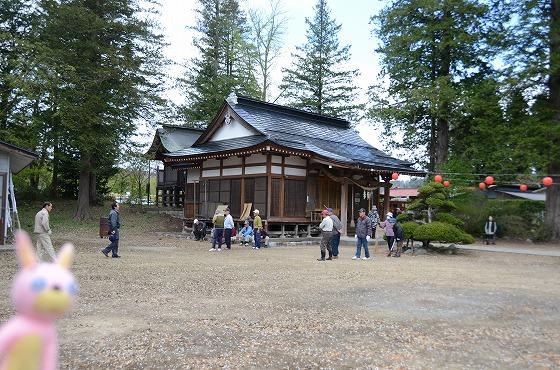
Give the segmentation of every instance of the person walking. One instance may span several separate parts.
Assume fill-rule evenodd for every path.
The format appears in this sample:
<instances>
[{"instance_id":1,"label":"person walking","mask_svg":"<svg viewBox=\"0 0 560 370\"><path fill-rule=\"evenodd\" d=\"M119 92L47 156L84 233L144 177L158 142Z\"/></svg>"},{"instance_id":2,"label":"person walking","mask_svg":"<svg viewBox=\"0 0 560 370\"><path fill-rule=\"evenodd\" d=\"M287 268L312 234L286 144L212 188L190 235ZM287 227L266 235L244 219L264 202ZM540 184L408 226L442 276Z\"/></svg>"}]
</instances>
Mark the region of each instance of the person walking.
<instances>
[{"instance_id":1,"label":"person walking","mask_svg":"<svg viewBox=\"0 0 560 370\"><path fill-rule=\"evenodd\" d=\"M497 229L497 225L492 216L489 216L487 221L486 221L484 229L485 235L485 240L487 246L490 242L495 245L495 236Z\"/></svg>"},{"instance_id":2,"label":"person walking","mask_svg":"<svg viewBox=\"0 0 560 370\"><path fill-rule=\"evenodd\" d=\"M193 233L196 241L203 241L206 234L206 223L203 221L199 221L198 219L194 219L193 224Z\"/></svg>"},{"instance_id":3,"label":"person walking","mask_svg":"<svg viewBox=\"0 0 560 370\"><path fill-rule=\"evenodd\" d=\"M111 210L109 214L109 236L110 244L101 251L107 258L109 252L112 252L112 258L119 258L122 256L118 255L118 245L120 237L120 225L121 227L120 219L120 215L119 211L120 207L116 201L111 204Z\"/></svg>"},{"instance_id":4,"label":"person walking","mask_svg":"<svg viewBox=\"0 0 560 370\"><path fill-rule=\"evenodd\" d=\"M332 219L333 223L332 236L331 242L332 256L333 259L337 259L339 252L339 246L341 234L342 225L340 220L333 212L333 208L327 208L328 215Z\"/></svg>"},{"instance_id":5,"label":"person walking","mask_svg":"<svg viewBox=\"0 0 560 370\"><path fill-rule=\"evenodd\" d=\"M358 210L359 216L356 223L356 232L355 236L356 242L356 252L352 259L355 260L359 260L361 255L361 251L362 247L364 248L365 256L361 259L365 260L369 260L370 256L368 244L371 238L372 228L371 221L366 215L366 210L362 208Z\"/></svg>"},{"instance_id":6,"label":"person walking","mask_svg":"<svg viewBox=\"0 0 560 370\"><path fill-rule=\"evenodd\" d=\"M387 240L388 252L387 257L391 257L391 251L393 247L394 239L395 233L394 235L393 225L396 224L396 219L393 219L393 215L390 211L387 214L386 220L380 223L381 228L384 230Z\"/></svg>"},{"instance_id":7,"label":"person walking","mask_svg":"<svg viewBox=\"0 0 560 370\"><path fill-rule=\"evenodd\" d=\"M380 217L376 206L374 205L368 214L368 218L371 220L372 226L372 233L371 235L373 239L376 239L376 233L377 227L380 221Z\"/></svg>"},{"instance_id":8,"label":"person walking","mask_svg":"<svg viewBox=\"0 0 560 370\"><path fill-rule=\"evenodd\" d=\"M259 214L260 213L258 209L253 210L254 216L253 222L254 236L254 245L253 249L257 250L260 249L261 245L261 233L263 229L263 226L261 218Z\"/></svg>"},{"instance_id":9,"label":"person walking","mask_svg":"<svg viewBox=\"0 0 560 370\"><path fill-rule=\"evenodd\" d=\"M404 231L401 224L397 221L394 226L394 231L396 243L396 251L393 255L393 257L400 257L400 255L402 251L402 247L404 239Z\"/></svg>"},{"instance_id":10,"label":"person walking","mask_svg":"<svg viewBox=\"0 0 560 370\"><path fill-rule=\"evenodd\" d=\"M320 214L323 218L322 222L320 223L319 227L322 233L322 237L320 245L320 249L321 257L316 260L321 261L325 261L326 249L329 253L327 260L332 260L332 255L331 240L333 236L333 221L329 215L329 211L325 210Z\"/></svg>"},{"instance_id":11,"label":"person walking","mask_svg":"<svg viewBox=\"0 0 560 370\"><path fill-rule=\"evenodd\" d=\"M212 247L209 251L211 252L216 251L221 252L222 241L224 234L224 215L216 209L216 211L212 221L214 226L213 236L212 241ZM218 247L216 250L216 244Z\"/></svg>"},{"instance_id":12,"label":"person walking","mask_svg":"<svg viewBox=\"0 0 560 370\"><path fill-rule=\"evenodd\" d=\"M40 261L45 262L55 262L56 256L50 236L52 233L49 220L49 215L52 210L53 206L51 202L44 202L41 210L35 215L34 232L37 236L37 241L36 245L37 249L37 255Z\"/></svg>"},{"instance_id":13,"label":"person walking","mask_svg":"<svg viewBox=\"0 0 560 370\"><path fill-rule=\"evenodd\" d=\"M231 249L231 242L232 232L235 226L234 223L233 219L230 213L230 208L226 208L225 210L224 227L224 235L226 247L227 249Z\"/></svg>"},{"instance_id":14,"label":"person walking","mask_svg":"<svg viewBox=\"0 0 560 370\"><path fill-rule=\"evenodd\" d=\"M253 229L250 225L248 220L245 220L244 225L244 227L240 230L238 236L239 234L240 245L245 245L249 246L249 244L253 242Z\"/></svg>"}]
</instances>

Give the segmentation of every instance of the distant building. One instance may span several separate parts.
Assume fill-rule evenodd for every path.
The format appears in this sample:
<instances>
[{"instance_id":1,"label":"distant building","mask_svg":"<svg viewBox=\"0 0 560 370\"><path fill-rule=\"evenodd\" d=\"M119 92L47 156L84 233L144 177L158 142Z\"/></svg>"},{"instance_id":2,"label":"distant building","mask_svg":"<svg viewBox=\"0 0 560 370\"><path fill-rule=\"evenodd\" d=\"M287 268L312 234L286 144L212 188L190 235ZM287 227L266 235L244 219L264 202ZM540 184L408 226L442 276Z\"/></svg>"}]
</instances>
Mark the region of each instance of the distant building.
<instances>
[{"instance_id":1,"label":"distant building","mask_svg":"<svg viewBox=\"0 0 560 370\"><path fill-rule=\"evenodd\" d=\"M410 204L413 201L418 197L418 188L391 188L389 192L390 200L390 209L394 214L398 207L403 212ZM381 195L384 195L384 188L381 188L380 191ZM383 205L378 206L384 209Z\"/></svg>"},{"instance_id":2,"label":"distant building","mask_svg":"<svg viewBox=\"0 0 560 370\"><path fill-rule=\"evenodd\" d=\"M545 202L547 193L545 187L533 187L524 192L520 190L518 185L497 185L495 186L490 186L486 191L486 195L488 199L524 199L536 201L540 201Z\"/></svg>"},{"instance_id":3,"label":"distant building","mask_svg":"<svg viewBox=\"0 0 560 370\"><path fill-rule=\"evenodd\" d=\"M9 224L15 222L11 216L14 210L14 206L15 195L13 192L13 185L12 176L22 170L38 157L36 153L0 140L0 245L5 244Z\"/></svg>"},{"instance_id":4,"label":"distant building","mask_svg":"<svg viewBox=\"0 0 560 370\"><path fill-rule=\"evenodd\" d=\"M185 147L174 151L164 145L163 131L157 131L153 146L154 158L162 160L166 169L177 169L177 176L184 180L184 215L186 219L210 219L218 205L228 204L235 219L257 208L269 228L279 228L283 235L286 225L298 235L301 229L308 233L310 225L318 223L320 211L326 207L333 208L340 217L344 228L356 218L358 209L379 203L379 188L389 189L392 172L416 176L425 174L413 168L412 163L394 158L371 146L360 137L348 121L247 98L230 95L208 126L191 145L180 144ZM158 179L158 188L165 186Z\"/></svg>"}]
</instances>

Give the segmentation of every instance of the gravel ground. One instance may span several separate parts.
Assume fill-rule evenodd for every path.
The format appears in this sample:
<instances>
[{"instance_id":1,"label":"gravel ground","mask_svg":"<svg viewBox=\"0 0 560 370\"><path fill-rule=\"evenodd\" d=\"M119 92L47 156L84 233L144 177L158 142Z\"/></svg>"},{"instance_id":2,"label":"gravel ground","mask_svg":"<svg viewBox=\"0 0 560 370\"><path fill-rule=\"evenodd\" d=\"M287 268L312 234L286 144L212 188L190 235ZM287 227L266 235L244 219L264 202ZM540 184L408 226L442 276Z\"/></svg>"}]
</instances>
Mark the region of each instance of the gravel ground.
<instances>
[{"instance_id":1,"label":"gravel ground","mask_svg":"<svg viewBox=\"0 0 560 370\"><path fill-rule=\"evenodd\" d=\"M209 253L207 244L167 237L149 232L133 237L122 231L121 260L106 259L99 251L105 242L85 234L58 236L57 247L63 239L71 239L77 246L78 253L73 269L81 284L80 299L73 311L59 322L62 369L295 368L560 368L560 258L490 253L464 252L456 256L432 255L386 259L380 246L376 249L375 258L369 261L352 261L352 248L343 246L339 260L318 263L319 246L274 248L257 251L235 245L232 251ZM9 303L9 284L16 270L14 252L0 252L0 322L14 313Z\"/></svg>"}]
</instances>

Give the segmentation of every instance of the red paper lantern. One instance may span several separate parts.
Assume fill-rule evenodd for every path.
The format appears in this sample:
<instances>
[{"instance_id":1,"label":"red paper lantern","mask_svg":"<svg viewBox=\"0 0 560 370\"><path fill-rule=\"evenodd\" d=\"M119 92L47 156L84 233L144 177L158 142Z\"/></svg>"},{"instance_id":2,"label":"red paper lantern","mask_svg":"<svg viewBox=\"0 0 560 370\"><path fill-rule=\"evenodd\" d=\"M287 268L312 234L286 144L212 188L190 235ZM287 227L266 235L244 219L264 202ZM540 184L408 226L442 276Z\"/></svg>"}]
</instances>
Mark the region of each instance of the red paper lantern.
<instances>
[{"instance_id":1,"label":"red paper lantern","mask_svg":"<svg viewBox=\"0 0 560 370\"><path fill-rule=\"evenodd\" d=\"M480 188L478 189L484 190L486 188L486 184L484 182L480 182L478 186Z\"/></svg>"},{"instance_id":2,"label":"red paper lantern","mask_svg":"<svg viewBox=\"0 0 560 370\"><path fill-rule=\"evenodd\" d=\"M484 183L485 181L486 185L492 185L494 182L494 178L492 176L488 176L486 177Z\"/></svg>"},{"instance_id":3,"label":"red paper lantern","mask_svg":"<svg viewBox=\"0 0 560 370\"><path fill-rule=\"evenodd\" d=\"M527 191L528 187L526 184L521 184L519 187L520 191L524 192Z\"/></svg>"},{"instance_id":4,"label":"red paper lantern","mask_svg":"<svg viewBox=\"0 0 560 370\"><path fill-rule=\"evenodd\" d=\"M392 172L391 178L392 176L392 180L397 180L399 176L399 174L395 172L393 174Z\"/></svg>"},{"instance_id":5,"label":"red paper lantern","mask_svg":"<svg viewBox=\"0 0 560 370\"><path fill-rule=\"evenodd\" d=\"M543 180L542 179L544 185L547 186L547 187L552 185L553 183L553 179L550 177L544 177Z\"/></svg>"},{"instance_id":6,"label":"red paper lantern","mask_svg":"<svg viewBox=\"0 0 560 370\"><path fill-rule=\"evenodd\" d=\"M443 177L441 175L437 175L434 177L434 181L438 183L441 183L443 181Z\"/></svg>"},{"instance_id":7,"label":"red paper lantern","mask_svg":"<svg viewBox=\"0 0 560 370\"><path fill-rule=\"evenodd\" d=\"M450 182L446 180L446 181L443 182L443 184L445 187L449 187L450 186Z\"/></svg>"}]
</instances>

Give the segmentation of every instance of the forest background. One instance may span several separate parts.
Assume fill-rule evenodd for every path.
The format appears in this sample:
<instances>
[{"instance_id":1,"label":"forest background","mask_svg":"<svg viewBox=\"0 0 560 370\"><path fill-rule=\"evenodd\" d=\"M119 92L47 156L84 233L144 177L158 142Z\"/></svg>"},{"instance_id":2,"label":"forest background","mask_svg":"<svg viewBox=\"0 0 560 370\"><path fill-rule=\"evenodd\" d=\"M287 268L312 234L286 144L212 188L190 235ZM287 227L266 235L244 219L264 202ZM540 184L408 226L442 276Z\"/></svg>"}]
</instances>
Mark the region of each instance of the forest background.
<instances>
[{"instance_id":1,"label":"forest background","mask_svg":"<svg viewBox=\"0 0 560 370\"><path fill-rule=\"evenodd\" d=\"M185 18L185 26L194 32L193 47L197 52L185 60L180 78L170 75L171 61L164 57L167 40L158 22L161 5L152 0L0 0L0 139L36 151L41 157L15 179L19 193L50 199L77 198L76 219L89 219L89 207L104 197L119 184L119 178L130 178L129 191L145 191L147 183L144 151L137 141L142 127L154 127L165 122L204 127L230 92L367 124L378 133L384 150L403 152L429 173L446 173L455 186L474 186L487 175L493 175L499 183L526 183L535 189L543 175L553 176L554 184L547 190L546 221L551 239L560 239L560 0L399 0L351 10L370 16L370 27L361 32L373 36L369 45L351 45L340 42L341 25L326 0L315 0L306 23L305 40L285 56L288 1L272 1L260 6L235 0L193 0L194 19ZM352 47L371 50L372 60L378 60L378 73L361 92L357 82L372 72L359 70L351 62ZM183 100L169 99L169 89L182 92Z\"/></svg>"}]
</instances>

